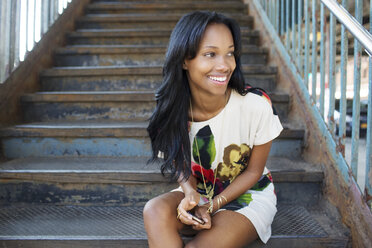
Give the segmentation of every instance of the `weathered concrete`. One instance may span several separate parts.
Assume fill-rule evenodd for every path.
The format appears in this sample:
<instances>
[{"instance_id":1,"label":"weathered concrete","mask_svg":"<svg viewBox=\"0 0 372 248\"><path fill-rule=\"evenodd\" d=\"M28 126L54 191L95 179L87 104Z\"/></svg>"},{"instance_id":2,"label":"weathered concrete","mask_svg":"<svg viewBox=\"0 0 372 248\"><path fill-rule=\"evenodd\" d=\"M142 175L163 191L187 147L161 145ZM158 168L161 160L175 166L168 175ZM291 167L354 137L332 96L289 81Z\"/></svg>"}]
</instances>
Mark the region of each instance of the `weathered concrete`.
<instances>
[{"instance_id":1,"label":"weathered concrete","mask_svg":"<svg viewBox=\"0 0 372 248\"><path fill-rule=\"evenodd\" d=\"M130 29L126 30L120 29L107 30L103 29L97 30L82 30L71 32L67 35L68 43L72 45L95 45L99 44L112 45L158 45L167 45L171 31L171 29L166 29L153 28L149 29ZM245 44L258 45L259 41L259 32L256 30L251 30L251 28L245 27L241 27L242 38L242 42Z\"/></svg>"},{"instance_id":2,"label":"weathered concrete","mask_svg":"<svg viewBox=\"0 0 372 248\"><path fill-rule=\"evenodd\" d=\"M177 22L182 16L182 14L166 14L162 15L142 14L137 14L133 15L129 14L97 15L92 14L92 15L81 17L77 22L77 29L88 29L92 28L97 29L126 29L141 28L145 29L158 28L162 28L169 29L174 27ZM245 15L238 14L233 16L239 23L243 27L252 28L253 22L252 17Z\"/></svg>"},{"instance_id":3,"label":"weathered concrete","mask_svg":"<svg viewBox=\"0 0 372 248\"><path fill-rule=\"evenodd\" d=\"M248 13L243 3L238 1L233 2L217 2L212 4L203 2L177 2L170 4L166 2L149 2L145 3L137 2L127 2L105 3L93 3L88 6L86 10L87 14L111 14L124 13L122 14L133 13L139 14L148 13L164 14L171 13L180 13L184 14L192 11L199 10L205 10L221 12L229 13L229 14L233 13L246 14Z\"/></svg>"}]
</instances>

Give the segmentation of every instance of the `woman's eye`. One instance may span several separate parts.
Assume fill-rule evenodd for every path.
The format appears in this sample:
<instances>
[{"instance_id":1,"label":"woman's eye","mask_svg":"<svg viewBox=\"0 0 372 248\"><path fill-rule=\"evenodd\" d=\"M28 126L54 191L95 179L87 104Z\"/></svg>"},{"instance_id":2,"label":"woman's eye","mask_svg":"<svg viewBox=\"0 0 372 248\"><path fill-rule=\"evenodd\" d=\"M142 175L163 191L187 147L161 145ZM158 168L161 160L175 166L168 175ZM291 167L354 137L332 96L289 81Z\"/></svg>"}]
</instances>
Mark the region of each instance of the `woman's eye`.
<instances>
[{"instance_id":1,"label":"woman's eye","mask_svg":"<svg viewBox=\"0 0 372 248\"><path fill-rule=\"evenodd\" d=\"M234 56L234 52L230 52L226 55L230 56Z\"/></svg>"},{"instance_id":2,"label":"woman's eye","mask_svg":"<svg viewBox=\"0 0 372 248\"><path fill-rule=\"evenodd\" d=\"M213 52L208 52L210 53L205 53L205 56L208 57L214 57L215 55L215 53Z\"/></svg>"}]
</instances>

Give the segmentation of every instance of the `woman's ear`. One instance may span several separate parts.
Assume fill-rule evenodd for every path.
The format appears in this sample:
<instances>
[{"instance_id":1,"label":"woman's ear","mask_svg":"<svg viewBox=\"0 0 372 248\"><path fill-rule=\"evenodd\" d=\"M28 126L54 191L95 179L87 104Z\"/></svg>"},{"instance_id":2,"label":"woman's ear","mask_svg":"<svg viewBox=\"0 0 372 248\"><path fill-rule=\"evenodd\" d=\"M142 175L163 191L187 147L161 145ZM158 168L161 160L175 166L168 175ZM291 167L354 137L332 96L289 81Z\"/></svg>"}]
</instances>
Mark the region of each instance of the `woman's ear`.
<instances>
[{"instance_id":1,"label":"woman's ear","mask_svg":"<svg viewBox=\"0 0 372 248\"><path fill-rule=\"evenodd\" d=\"M185 61L184 60L182 67L184 70L187 70L187 65Z\"/></svg>"}]
</instances>

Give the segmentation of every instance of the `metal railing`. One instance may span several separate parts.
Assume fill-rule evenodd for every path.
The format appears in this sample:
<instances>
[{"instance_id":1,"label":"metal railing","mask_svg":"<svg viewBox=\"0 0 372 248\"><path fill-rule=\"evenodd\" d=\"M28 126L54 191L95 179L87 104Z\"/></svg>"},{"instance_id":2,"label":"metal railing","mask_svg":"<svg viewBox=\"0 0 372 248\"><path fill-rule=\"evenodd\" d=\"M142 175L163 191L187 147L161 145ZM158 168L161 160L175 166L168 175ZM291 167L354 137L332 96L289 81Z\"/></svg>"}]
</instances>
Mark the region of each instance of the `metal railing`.
<instances>
[{"instance_id":1,"label":"metal railing","mask_svg":"<svg viewBox=\"0 0 372 248\"><path fill-rule=\"evenodd\" d=\"M1 36L0 43L0 83L3 83L7 79L10 74L24 59L27 54L48 30L63 11L71 0L0 0L0 32Z\"/></svg>"},{"instance_id":2,"label":"metal railing","mask_svg":"<svg viewBox=\"0 0 372 248\"><path fill-rule=\"evenodd\" d=\"M299 87L308 99L305 99L313 111L323 133L330 138L327 144L334 148L334 156L345 180L349 181L350 170L358 184L367 201L371 200L372 194L371 179L372 151L372 63L371 59L372 51L372 24L369 28L369 32L362 24L363 16L363 0L355 0L355 15L350 14L348 10L350 5L347 0L342 0L342 5L334 0L252 0L275 42L279 44L280 51L299 83ZM359 151L360 131L366 132L365 163L359 160ZM364 15L365 19L372 20L372 0L368 1L364 0L365 5L369 6L369 13L365 11ZM353 67L353 79L348 80L348 70ZM369 105L362 105L367 108L362 110L363 118L361 119L361 100ZM354 43L354 52L350 51L349 41ZM351 142L351 148L345 150L346 141ZM352 112L348 111L347 105L352 101ZM368 69L368 77L361 74L362 68L365 73ZM347 152L352 152L348 160ZM346 137L351 134L351 140ZM361 178L358 174L365 176Z\"/></svg>"}]
</instances>

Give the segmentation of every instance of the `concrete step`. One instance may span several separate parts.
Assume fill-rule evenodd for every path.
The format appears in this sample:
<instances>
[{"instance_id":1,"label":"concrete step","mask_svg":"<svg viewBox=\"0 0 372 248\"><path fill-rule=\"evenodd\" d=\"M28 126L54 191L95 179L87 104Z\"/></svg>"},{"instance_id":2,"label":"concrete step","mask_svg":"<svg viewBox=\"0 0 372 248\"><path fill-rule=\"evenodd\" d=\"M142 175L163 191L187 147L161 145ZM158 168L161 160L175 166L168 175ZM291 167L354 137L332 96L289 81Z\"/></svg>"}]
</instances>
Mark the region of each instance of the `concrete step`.
<instances>
[{"instance_id":1,"label":"concrete step","mask_svg":"<svg viewBox=\"0 0 372 248\"><path fill-rule=\"evenodd\" d=\"M103 2L93 3L88 5L85 10L87 14L113 14L124 13L122 14L134 13L138 14L149 13L165 14L170 13L179 13L183 14L198 10L205 10L228 13L248 14L248 5L243 4L243 2L232 1L206 2L177 2L170 1L166 2Z\"/></svg>"},{"instance_id":2,"label":"concrete step","mask_svg":"<svg viewBox=\"0 0 372 248\"><path fill-rule=\"evenodd\" d=\"M100 157L84 158L47 158L32 158L16 159L0 164L0 206L9 203L42 203L65 204L113 204L125 206L135 206L143 204L153 197L178 187L176 183L170 181L168 173L165 178L160 172L160 164L147 164L147 157L128 158L104 158ZM306 163L300 160L296 160L280 157L270 157L266 163L272 174L279 203L302 205L302 206L318 204L321 198L321 188L323 177L323 173L320 166Z\"/></svg>"},{"instance_id":3,"label":"concrete step","mask_svg":"<svg viewBox=\"0 0 372 248\"><path fill-rule=\"evenodd\" d=\"M9 159L27 157L54 157L63 156L70 157L87 156L124 157L147 157L151 156L150 147L150 143L146 129L148 122L136 122L90 121L84 120L77 122L48 122L24 124L1 129L0 134L4 156ZM281 156L289 158L298 158L301 156L304 131L301 129L293 127L289 124L284 124L285 128L280 135L274 142L271 151L270 156Z\"/></svg>"},{"instance_id":4,"label":"concrete step","mask_svg":"<svg viewBox=\"0 0 372 248\"><path fill-rule=\"evenodd\" d=\"M68 44L73 45L160 45L167 46L171 32L171 29L161 29L157 28L145 29L132 29L92 29L80 30L69 33L67 37ZM242 44L259 45L259 31L248 28L241 27L242 39Z\"/></svg>"},{"instance_id":5,"label":"concrete step","mask_svg":"<svg viewBox=\"0 0 372 248\"><path fill-rule=\"evenodd\" d=\"M91 15L86 15L77 20L76 25L76 29L128 29L128 28L132 29L145 28L168 29L173 28L178 21L182 16L182 14L117 14L89 14ZM225 14L231 16L239 23L241 27L253 28L253 17L245 15L239 14L233 15Z\"/></svg>"},{"instance_id":6,"label":"concrete step","mask_svg":"<svg viewBox=\"0 0 372 248\"><path fill-rule=\"evenodd\" d=\"M21 97L21 102L24 113L24 120L27 122L57 120L64 120L68 121L79 120L119 120L123 121L128 120L145 120L149 118L154 110L155 106L155 101L154 92L139 92L135 91L119 92L109 91L111 92L41 92L25 95Z\"/></svg>"},{"instance_id":7,"label":"concrete step","mask_svg":"<svg viewBox=\"0 0 372 248\"><path fill-rule=\"evenodd\" d=\"M79 46L72 46L56 49L54 59L56 66L121 66L132 65L147 66L160 65L164 63L166 50L166 46L152 45L81 45ZM252 45L250 46L243 46L241 60L242 64L266 64L268 53L267 49Z\"/></svg>"},{"instance_id":8,"label":"concrete step","mask_svg":"<svg viewBox=\"0 0 372 248\"><path fill-rule=\"evenodd\" d=\"M172 3L176 2L189 3L195 3L195 1L193 0L91 0L92 3L105 3L109 2L110 3L115 2L113 3L122 2L130 2L147 3L167 3L172 2ZM241 0L203 0L199 2L236 2L240 3L243 1Z\"/></svg>"},{"instance_id":9,"label":"concrete step","mask_svg":"<svg viewBox=\"0 0 372 248\"><path fill-rule=\"evenodd\" d=\"M4 247L27 247L31 248L48 247L68 247L83 248L88 247L97 248L108 247L112 248L121 247L132 248L130 247L143 248L148 247L146 234L144 229L142 215L142 207L102 206L65 206L43 205L32 205L28 206L13 206L0 208L0 244ZM311 248L320 247L347 247L349 241L349 233L342 225L339 219L328 214L329 210L325 209L321 206L313 208L280 204L272 226L272 237L265 246L262 242L256 241L248 247L252 248L263 247L281 248L286 247L290 248L305 247ZM183 238L186 242L191 238Z\"/></svg>"},{"instance_id":10,"label":"concrete step","mask_svg":"<svg viewBox=\"0 0 372 248\"><path fill-rule=\"evenodd\" d=\"M41 79L41 89L44 91L116 91L139 90L155 90L160 86L162 79L162 66L119 66L91 67L57 67L43 71L40 75ZM269 92L273 92L276 87L277 68L273 67L258 65L243 65L242 69L245 77L245 82L253 86L262 88Z\"/></svg>"},{"instance_id":11,"label":"concrete step","mask_svg":"<svg viewBox=\"0 0 372 248\"><path fill-rule=\"evenodd\" d=\"M78 92L41 92L23 95L21 99L22 108L24 112L24 120L27 122L58 120L74 121L77 120L101 120L101 119L126 121L137 120L145 120L149 119L155 108L156 104L154 91L104 91L100 92L96 91L92 91L84 92L80 91ZM275 108L281 120L286 120L289 107L289 95L280 93L271 93L270 97Z\"/></svg>"}]
</instances>

